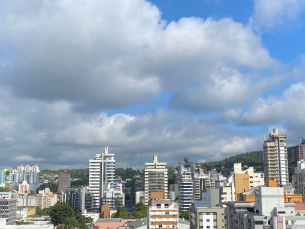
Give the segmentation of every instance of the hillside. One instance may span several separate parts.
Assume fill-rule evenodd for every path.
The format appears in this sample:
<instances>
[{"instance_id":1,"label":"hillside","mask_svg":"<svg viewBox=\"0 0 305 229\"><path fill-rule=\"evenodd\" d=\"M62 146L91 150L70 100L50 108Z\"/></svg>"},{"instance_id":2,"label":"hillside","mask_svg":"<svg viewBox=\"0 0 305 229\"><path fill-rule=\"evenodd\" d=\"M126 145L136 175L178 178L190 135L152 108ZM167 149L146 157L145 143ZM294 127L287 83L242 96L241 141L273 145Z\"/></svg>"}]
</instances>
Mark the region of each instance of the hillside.
<instances>
[{"instance_id":1,"label":"hillside","mask_svg":"<svg viewBox=\"0 0 305 229\"><path fill-rule=\"evenodd\" d=\"M254 167L257 171L263 171L263 151L252 151L254 152L249 152L241 154L236 155L222 160L213 162L199 163L199 167L204 168L209 170L215 168L218 170L222 170L224 169L229 170L233 170L233 164L236 163L242 163L242 166ZM291 150L289 146L287 150L288 152L288 165L290 169L291 162Z\"/></svg>"}]
</instances>

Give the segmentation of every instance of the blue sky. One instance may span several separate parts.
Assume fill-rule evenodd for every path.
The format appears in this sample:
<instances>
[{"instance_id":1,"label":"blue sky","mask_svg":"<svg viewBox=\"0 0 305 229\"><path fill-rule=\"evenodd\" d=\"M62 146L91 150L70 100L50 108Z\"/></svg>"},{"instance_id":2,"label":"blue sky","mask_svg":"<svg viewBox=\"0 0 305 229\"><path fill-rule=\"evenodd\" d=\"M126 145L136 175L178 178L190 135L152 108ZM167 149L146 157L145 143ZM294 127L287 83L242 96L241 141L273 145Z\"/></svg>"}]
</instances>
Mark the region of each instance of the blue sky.
<instances>
[{"instance_id":1,"label":"blue sky","mask_svg":"<svg viewBox=\"0 0 305 229\"><path fill-rule=\"evenodd\" d=\"M83 168L88 166L88 159L108 146L110 152L117 156L117 166L142 168L145 162L152 159L152 154L158 154L160 160L174 165L186 156L193 161L211 161L254 150L261 150L263 138L275 127L287 135L287 145L299 144L298 136L302 136L305 125L305 85L304 81L305 65L304 28L305 4L302 0L245 0L241 1L215 0L166 1L128 0L89 0L85 2L68 0L31 2L23 1L17 6L8 0L0 0L0 124L0 156L11 155L7 160L0 162L0 168L11 168L21 164L39 164L41 168Z\"/></svg>"}]
</instances>

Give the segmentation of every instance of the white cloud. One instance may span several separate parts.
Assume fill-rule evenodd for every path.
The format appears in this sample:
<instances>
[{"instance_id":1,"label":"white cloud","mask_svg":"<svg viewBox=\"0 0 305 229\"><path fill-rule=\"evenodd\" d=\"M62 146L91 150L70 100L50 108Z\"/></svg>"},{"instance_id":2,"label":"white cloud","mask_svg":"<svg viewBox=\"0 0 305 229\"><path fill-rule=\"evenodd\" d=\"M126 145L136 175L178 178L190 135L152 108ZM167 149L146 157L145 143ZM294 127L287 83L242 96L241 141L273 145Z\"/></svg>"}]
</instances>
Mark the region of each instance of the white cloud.
<instances>
[{"instance_id":1,"label":"white cloud","mask_svg":"<svg viewBox=\"0 0 305 229\"><path fill-rule=\"evenodd\" d=\"M44 159L40 158L34 158L28 155L21 155L17 157L16 156L15 161L22 161L20 162L25 161L44 161Z\"/></svg>"},{"instance_id":2,"label":"white cloud","mask_svg":"<svg viewBox=\"0 0 305 229\"><path fill-rule=\"evenodd\" d=\"M0 66L1 82L18 95L50 101L69 101L71 106L80 110L98 110L106 108L119 108L141 103L147 103L166 90L175 90L182 93L187 93L188 88L193 82L206 83L219 92L213 94L222 103L237 103L237 95L239 103L243 99L235 92L253 85L253 79L257 84L262 78L256 79L251 73L257 76L260 70L278 68L279 63L271 58L268 51L262 46L260 38L249 28L228 18L219 20L194 18L183 18L176 22L167 23L161 19L161 12L152 4L143 0L106 0L102 1L94 0L85 2L81 1L45 1L29 4L26 0L17 5L9 1L3 1L0 14L1 23L0 30L1 34L0 47L7 55L3 57L10 65ZM250 74L241 74L239 68L246 68ZM253 94L260 93L260 88L254 87ZM232 74L218 69L228 69ZM197 103L195 97L190 99ZM200 86L203 90L207 87Z\"/></svg>"},{"instance_id":3,"label":"white cloud","mask_svg":"<svg viewBox=\"0 0 305 229\"><path fill-rule=\"evenodd\" d=\"M252 19L255 27L256 26L263 28L272 28L287 21L287 20L291 20L295 19L304 11L305 7L305 2L302 0L254 0L254 14Z\"/></svg>"}]
</instances>

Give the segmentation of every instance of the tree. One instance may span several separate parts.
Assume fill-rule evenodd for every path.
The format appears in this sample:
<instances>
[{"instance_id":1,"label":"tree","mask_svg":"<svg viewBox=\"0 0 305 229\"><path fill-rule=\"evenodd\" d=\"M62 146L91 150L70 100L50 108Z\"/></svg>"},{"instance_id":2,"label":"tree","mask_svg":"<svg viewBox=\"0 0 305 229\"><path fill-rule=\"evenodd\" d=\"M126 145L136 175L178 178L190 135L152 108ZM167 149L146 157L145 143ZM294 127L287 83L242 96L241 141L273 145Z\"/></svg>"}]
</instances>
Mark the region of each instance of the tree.
<instances>
[{"instance_id":1,"label":"tree","mask_svg":"<svg viewBox=\"0 0 305 229\"><path fill-rule=\"evenodd\" d=\"M141 202L139 203L137 203L134 207L134 211L131 215L131 218L137 219L141 218L145 218L147 215L147 207Z\"/></svg>"},{"instance_id":2,"label":"tree","mask_svg":"<svg viewBox=\"0 0 305 229\"><path fill-rule=\"evenodd\" d=\"M183 212L178 216L181 218L185 218L183 219L189 220L189 214L190 214L189 210Z\"/></svg>"},{"instance_id":3,"label":"tree","mask_svg":"<svg viewBox=\"0 0 305 229\"><path fill-rule=\"evenodd\" d=\"M51 219L51 221L56 227L59 223L60 224L64 223L65 218L74 217L74 212L70 205L66 205L68 204L58 202L52 207L50 212L49 215Z\"/></svg>"},{"instance_id":4,"label":"tree","mask_svg":"<svg viewBox=\"0 0 305 229\"><path fill-rule=\"evenodd\" d=\"M128 217L127 212L126 212L124 207L123 207L119 204L117 207L117 209L116 214L115 212L112 216L112 218L118 218L127 219Z\"/></svg>"},{"instance_id":5,"label":"tree","mask_svg":"<svg viewBox=\"0 0 305 229\"><path fill-rule=\"evenodd\" d=\"M10 189L6 187L0 187L0 192L10 192Z\"/></svg>"},{"instance_id":6,"label":"tree","mask_svg":"<svg viewBox=\"0 0 305 229\"><path fill-rule=\"evenodd\" d=\"M76 219L75 217L68 217L63 220L63 224L65 225L65 228L69 229L73 227L73 228L81 226L80 225L80 224Z\"/></svg>"}]
</instances>

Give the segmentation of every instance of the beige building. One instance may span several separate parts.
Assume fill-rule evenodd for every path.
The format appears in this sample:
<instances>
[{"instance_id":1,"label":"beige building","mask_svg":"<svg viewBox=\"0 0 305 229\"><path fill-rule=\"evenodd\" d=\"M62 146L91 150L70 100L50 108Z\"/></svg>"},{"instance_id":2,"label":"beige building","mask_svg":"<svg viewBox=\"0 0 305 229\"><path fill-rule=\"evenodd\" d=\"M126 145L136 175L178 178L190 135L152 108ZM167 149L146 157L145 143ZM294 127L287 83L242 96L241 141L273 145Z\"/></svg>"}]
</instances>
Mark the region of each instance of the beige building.
<instances>
[{"instance_id":1,"label":"beige building","mask_svg":"<svg viewBox=\"0 0 305 229\"><path fill-rule=\"evenodd\" d=\"M50 193L49 190L45 189L47 190L40 190L38 194L36 194L37 204L37 206L41 208L41 209L48 208L49 208L55 205L57 202L58 197L57 194Z\"/></svg>"},{"instance_id":2,"label":"beige building","mask_svg":"<svg viewBox=\"0 0 305 229\"><path fill-rule=\"evenodd\" d=\"M169 228L174 229L178 229L179 227L179 220L178 205L176 202L168 200L169 199L157 199L149 201L147 213L148 213L147 218L147 229L165 229Z\"/></svg>"},{"instance_id":3,"label":"beige building","mask_svg":"<svg viewBox=\"0 0 305 229\"><path fill-rule=\"evenodd\" d=\"M152 163L146 163L145 172L144 190L145 194L145 205L147 205L150 199L150 192L163 192L163 198L165 199L167 198L168 190L168 177L167 172L166 163L162 163L158 162L158 158L157 155L154 155Z\"/></svg>"},{"instance_id":4,"label":"beige building","mask_svg":"<svg viewBox=\"0 0 305 229\"><path fill-rule=\"evenodd\" d=\"M263 147L264 159L264 169L265 181L272 179L276 179L278 187L280 184L281 186L288 185L289 181L288 172L288 162L287 155L286 138L286 134L278 134L278 129L274 128L272 133L269 133L269 140L264 139Z\"/></svg>"}]
</instances>

